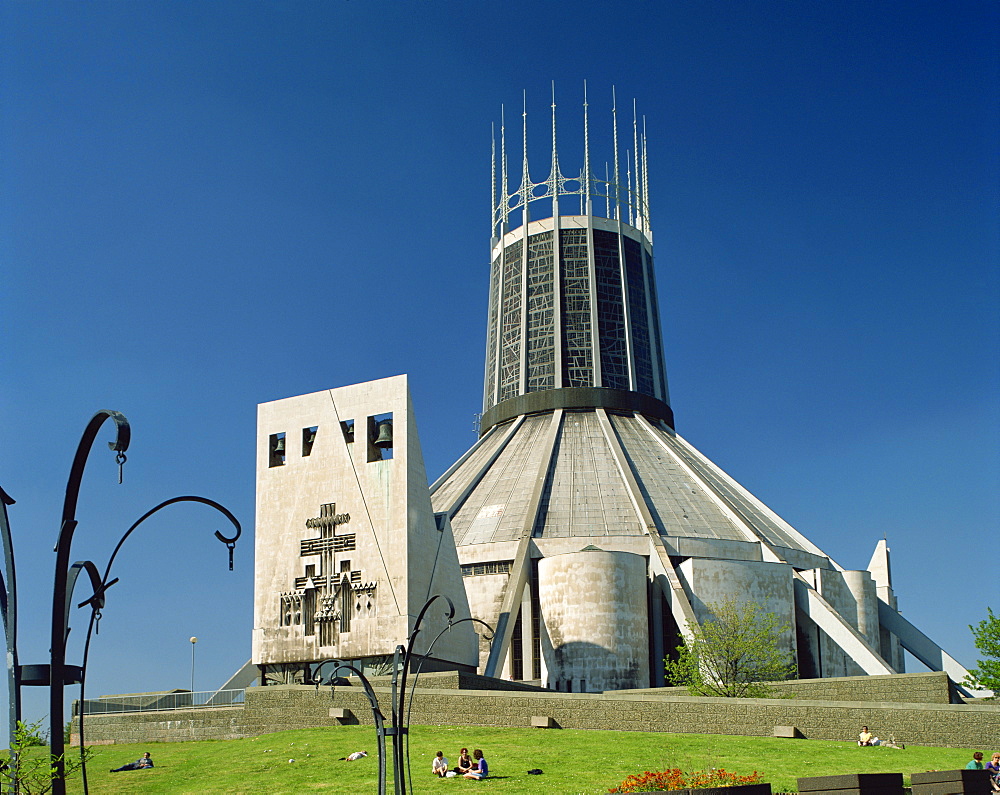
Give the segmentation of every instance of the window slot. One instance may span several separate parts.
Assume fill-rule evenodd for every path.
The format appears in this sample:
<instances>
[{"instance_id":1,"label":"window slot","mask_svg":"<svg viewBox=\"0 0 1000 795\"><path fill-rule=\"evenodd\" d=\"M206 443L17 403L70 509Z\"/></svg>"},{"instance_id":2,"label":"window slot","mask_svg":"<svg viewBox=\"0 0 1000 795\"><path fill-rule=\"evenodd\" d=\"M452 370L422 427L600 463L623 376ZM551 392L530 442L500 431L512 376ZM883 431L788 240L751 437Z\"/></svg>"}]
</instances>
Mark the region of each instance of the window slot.
<instances>
[{"instance_id":1,"label":"window slot","mask_svg":"<svg viewBox=\"0 0 1000 795\"><path fill-rule=\"evenodd\" d=\"M269 467L281 466L285 464L286 456L286 450L285 446L286 440L286 433L278 433L269 435Z\"/></svg>"},{"instance_id":2,"label":"window slot","mask_svg":"<svg viewBox=\"0 0 1000 795\"><path fill-rule=\"evenodd\" d=\"M312 426L302 429L302 456L305 457L310 455L315 441L318 429L318 426Z\"/></svg>"}]
</instances>

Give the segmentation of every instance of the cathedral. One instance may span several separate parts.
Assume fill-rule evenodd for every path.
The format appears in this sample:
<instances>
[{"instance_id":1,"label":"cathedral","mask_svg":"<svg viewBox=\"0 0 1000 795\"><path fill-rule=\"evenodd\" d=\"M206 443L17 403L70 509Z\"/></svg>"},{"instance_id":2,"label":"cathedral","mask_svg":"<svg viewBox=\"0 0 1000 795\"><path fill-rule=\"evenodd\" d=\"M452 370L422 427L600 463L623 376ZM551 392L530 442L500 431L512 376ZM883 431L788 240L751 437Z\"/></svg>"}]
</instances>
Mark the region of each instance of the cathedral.
<instances>
[{"instance_id":1,"label":"cathedral","mask_svg":"<svg viewBox=\"0 0 1000 795\"><path fill-rule=\"evenodd\" d=\"M650 219L646 130L634 111L621 123L615 101L597 122L585 98L574 125L582 137L582 163L567 175L559 158L554 99L547 178L536 182L530 176L526 112L522 114L519 176L510 174L506 124L493 143L493 204L483 399L479 438L429 489L405 375L262 404L258 409L256 562L253 658L264 683L304 681L311 666L327 658L349 659L370 672L385 672L397 644L405 643L423 603L437 593L451 598L458 616L479 619L452 626L433 610L417 644L429 670L460 669L570 692L596 692L664 685L663 660L725 600L752 601L787 625L781 640L803 678L902 673L905 653L961 683L966 670L898 612L886 542L877 541L867 570L846 570L675 432L668 390ZM612 142L599 170L591 162L591 125L604 124Z\"/></svg>"}]
</instances>

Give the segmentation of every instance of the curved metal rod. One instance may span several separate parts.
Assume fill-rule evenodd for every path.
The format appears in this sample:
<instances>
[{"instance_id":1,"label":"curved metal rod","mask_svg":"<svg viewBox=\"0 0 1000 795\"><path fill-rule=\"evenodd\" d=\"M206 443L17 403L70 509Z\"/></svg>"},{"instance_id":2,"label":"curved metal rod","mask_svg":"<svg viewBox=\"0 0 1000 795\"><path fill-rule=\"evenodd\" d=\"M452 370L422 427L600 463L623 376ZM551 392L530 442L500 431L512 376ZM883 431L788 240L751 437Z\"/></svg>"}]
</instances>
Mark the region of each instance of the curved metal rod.
<instances>
[{"instance_id":1,"label":"curved metal rod","mask_svg":"<svg viewBox=\"0 0 1000 795\"><path fill-rule=\"evenodd\" d=\"M65 795L65 770L64 759L65 745L63 733L65 676L64 671L66 651L66 628L60 620L64 613L68 572L72 539L77 523L75 516L81 482L87 460L98 431L106 420L111 419L115 425L116 434L114 442L108 443L111 450L117 453L122 463L130 441L130 428L127 418L119 412L111 410L101 410L91 418L78 445L67 484L59 535L55 546L56 558L53 592L50 657L50 748L53 772L52 783L52 795Z\"/></svg>"},{"instance_id":2,"label":"curved metal rod","mask_svg":"<svg viewBox=\"0 0 1000 795\"><path fill-rule=\"evenodd\" d=\"M109 418L115 422L116 437L114 442L109 442L108 447L112 452L123 453L128 449L131 435L129 422L122 413L112 410L100 410L92 417L79 443L67 485L63 509L62 520L63 524L75 519L75 514L83 472L92 446L101 425Z\"/></svg>"},{"instance_id":3,"label":"curved metal rod","mask_svg":"<svg viewBox=\"0 0 1000 795\"><path fill-rule=\"evenodd\" d=\"M417 636L421 630L420 626L428 609L438 599L443 599L447 602L448 610L445 615L450 625L455 613L455 606L450 598L440 594L435 594L423 606L415 621L413 629L409 636L405 652L400 683L400 697L399 704L401 713L405 693L407 674L413 651L413 647Z\"/></svg>"},{"instance_id":4,"label":"curved metal rod","mask_svg":"<svg viewBox=\"0 0 1000 795\"><path fill-rule=\"evenodd\" d=\"M65 617L65 624L68 634L70 605L72 601L72 595L81 570L86 571L90 578L94 593L89 599L77 606L82 607L88 604L93 606L91 620L105 606L105 591L114 584L118 582L117 578L105 584L102 579L95 565L90 561L79 561L74 563L70 570L68 578ZM89 793L86 766L86 760L83 725L84 723L82 706L84 697L84 693L87 653L89 649L90 634L89 627L85 644L83 666L81 667L80 692L81 713L80 718L80 744L81 770L84 794Z\"/></svg>"},{"instance_id":5,"label":"curved metal rod","mask_svg":"<svg viewBox=\"0 0 1000 795\"><path fill-rule=\"evenodd\" d=\"M417 637L421 630L421 624L428 610L437 599L445 599L448 609L445 615L450 625L455 613L455 605L449 597L439 594L434 594L422 607L416 619L412 630L409 635L404 655L399 683L398 704L396 693L393 694L393 724L397 732L393 735L394 752L394 773L397 782L396 791L401 795L405 795L406 789L406 780L403 765L404 752L408 745L404 740L405 733L400 722L402 717L405 698L407 676L414 645Z\"/></svg>"},{"instance_id":6,"label":"curved metal rod","mask_svg":"<svg viewBox=\"0 0 1000 795\"><path fill-rule=\"evenodd\" d=\"M76 561L69 569L67 579L67 589L64 612L64 624L68 638L70 609L74 590L81 571L85 571L90 578L93 595L78 606L81 607L87 604L93 604L95 610L100 610L105 605L104 593L108 587L114 584L117 580L105 584L100 575L95 564L89 561Z\"/></svg>"},{"instance_id":7,"label":"curved metal rod","mask_svg":"<svg viewBox=\"0 0 1000 795\"><path fill-rule=\"evenodd\" d=\"M416 688L421 669L422 664L430 654L434 646L440 638L454 627L462 623L469 622L481 624L488 629L490 634L487 640L492 641L495 634L495 629L485 621L472 617L451 622L435 636L428 648L427 652L419 657L417 662L417 666L414 672L413 681L410 687L410 697L407 703L406 723L409 724L409 718L412 707L413 695L413 690Z\"/></svg>"},{"instance_id":8,"label":"curved metal rod","mask_svg":"<svg viewBox=\"0 0 1000 795\"><path fill-rule=\"evenodd\" d=\"M242 532L240 523L228 509L213 500L202 497L189 495L172 498L161 503L148 511L144 515L134 522L118 542L108 562L104 576L106 580L116 557L124 543L135 529L148 518L160 510L170 505L181 502L194 502L207 505L222 513L232 523L236 530L236 534L231 538L225 536L219 531L214 532L215 537L229 548L240 538ZM230 570L232 570L232 562L230 558Z\"/></svg>"},{"instance_id":9,"label":"curved metal rod","mask_svg":"<svg viewBox=\"0 0 1000 795\"><path fill-rule=\"evenodd\" d=\"M330 663L337 663L328 683L333 687L333 682L338 672L342 670L353 671L358 677L371 706L376 727L379 765L378 766L378 795L386 795L385 731L384 718L374 690L366 676L356 667L344 661L334 658L322 661L318 664L313 675L317 688L322 682L322 677L318 675L325 664Z\"/></svg>"},{"instance_id":10,"label":"curved metal rod","mask_svg":"<svg viewBox=\"0 0 1000 795\"><path fill-rule=\"evenodd\" d=\"M405 726L409 726L414 694L423 663L430 654L437 641L454 627L461 623L469 622L481 624L488 629L490 634L487 640L492 641L495 636L495 629L485 621L472 617L449 622L448 625L431 641L426 652L418 658L410 690L409 698L406 705ZM407 768L407 776L409 784L412 791L412 777L409 752L409 735L407 731L405 742L405 752Z\"/></svg>"},{"instance_id":11,"label":"curved metal rod","mask_svg":"<svg viewBox=\"0 0 1000 795\"><path fill-rule=\"evenodd\" d=\"M84 795L89 795L89 790L86 766L84 719L86 711L85 696L86 670L92 633L95 622L95 617L100 611L95 605L92 610L84 646L82 671L80 685L80 695L79 702L80 706L79 721L79 742L81 762L81 771Z\"/></svg>"},{"instance_id":12,"label":"curved metal rod","mask_svg":"<svg viewBox=\"0 0 1000 795\"><path fill-rule=\"evenodd\" d=\"M8 663L7 672L9 745L13 746L16 734L17 724L21 719L21 707L20 678L18 673L17 634L17 595L13 547L8 514L6 506L16 504L14 500L0 487L0 534L4 557L4 576L0 574L0 610L3 619ZM11 747L10 758L11 777L16 782L18 775L18 755Z\"/></svg>"},{"instance_id":13,"label":"curved metal rod","mask_svg":"<svg viewBox=\"0 0 1000 795\"><path fill-rule=\"evenodd\" d=\"M93 595L77 606L83 607L90 603L92 608L84 646L80 691L80 732L81 770L85 795L89 792L86 768L84 735L85 693L86 672L91 640L97 617L105 604L105 591L119 580L108 580L114 562L118 553L131 534L147 519L165 507L180 502L194 502L207 505L221 512L234 525L236 532L232 539L217 531L213 534L230 549L230 570L232 570L232 549L242 532L240 523L228 509L213 500L197 496L187 495L166 500L148 511L133 523L118 542L107 564L103 578L98 575L96 567L88 561L83 564L74 564L74 569L79 566L87 567L94 589ZM66 625L68 628L68 615L72 585L66 599ZM76 581L79 571L72 575L72 584Z\"/></svg>"}]
</instances>

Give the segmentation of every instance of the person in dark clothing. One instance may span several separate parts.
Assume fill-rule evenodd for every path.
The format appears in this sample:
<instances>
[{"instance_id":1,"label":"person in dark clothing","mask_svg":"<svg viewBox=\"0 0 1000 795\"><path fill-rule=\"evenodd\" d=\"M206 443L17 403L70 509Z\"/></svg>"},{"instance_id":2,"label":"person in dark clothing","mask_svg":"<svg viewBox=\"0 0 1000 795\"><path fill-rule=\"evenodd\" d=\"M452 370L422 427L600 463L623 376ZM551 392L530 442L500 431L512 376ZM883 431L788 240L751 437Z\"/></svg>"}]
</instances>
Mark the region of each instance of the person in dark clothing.
<instances>
[{"instance_id":1,"label":"person in dark clothing","mask_svg":"<svg viewBox=\"0 0 1000 795\"><path fill-rule=\"evenodd\" d=\"M134 770L147 769L153 768L153 763L149 752L145 752L142 757L134 762L127 764L115 769L111 769L110 772L117 772Z\"/></svg>"}]
</instances>

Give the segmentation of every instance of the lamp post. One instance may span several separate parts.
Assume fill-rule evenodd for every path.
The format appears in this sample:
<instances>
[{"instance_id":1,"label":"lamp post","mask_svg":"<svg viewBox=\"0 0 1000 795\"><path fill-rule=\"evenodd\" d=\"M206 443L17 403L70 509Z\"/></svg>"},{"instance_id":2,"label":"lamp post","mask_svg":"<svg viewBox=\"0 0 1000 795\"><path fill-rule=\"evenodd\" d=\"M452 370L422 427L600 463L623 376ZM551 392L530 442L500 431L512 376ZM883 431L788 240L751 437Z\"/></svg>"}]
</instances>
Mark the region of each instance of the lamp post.
<instances>
[{"instance_id":1,"label":"lamp post","mask_svg":"<svg viewBox=\"0 0 1000 795\"><path fill-rule=\"evenodd\" d=\"M192 636L190 639L191 647L191 682L192 704L193 707L194 682L195 660L195 645L198 641L197 637Z\"/></svg>"},{"instance_id":2,"label":"lamp post","mask_svg":"<svg viewBox=\"0 0 1000 795\"><path fill-rule=\"evenodd\" d=\"M233 570L233 550L241 532L240 524L232 513L218 503L203 497L184 496L165 501L142 516L123 535L110 558L103 579L92 561L70 563L71 543L78 523L75 516L80 487L85 466L99 429L109 418L115 424L116 438L107 444L119 463L119 483L130 440L130 426L125 416L117 411L101 410L91 418L78 445L67 484L60 529L55 549L56 557L51 618L50 661L48 665L19 665L16 646L17 607L13 549L6 507L15 502L0 488L0 534L4 555L4 580L0 589L0 613L3 617L7 648L10 738L14 737L21 710L20 688L24 686L49 686L50 751L52 762L52 795L65 795L64 693L66 684L81 684L81 701L83 701L86 665L92 631L105 603L105 591L119 580L109 580L111 567L124 542L143 521L164 507L179 502L196 502L205 504L223 513L237 531L231 539L216 530L215 535L229 549L229 569ZM66 644L73 591L81 572L88 575L94 593L77 607L91 606L91 617L84 647L83 663L79 666L66 664ZM81 763L85 793L87 789L85 758L83 752L83 713L81 709L80 720ZM12 756L11 774L17 792L18 760Z\"/></svg>"}]
</instances>

